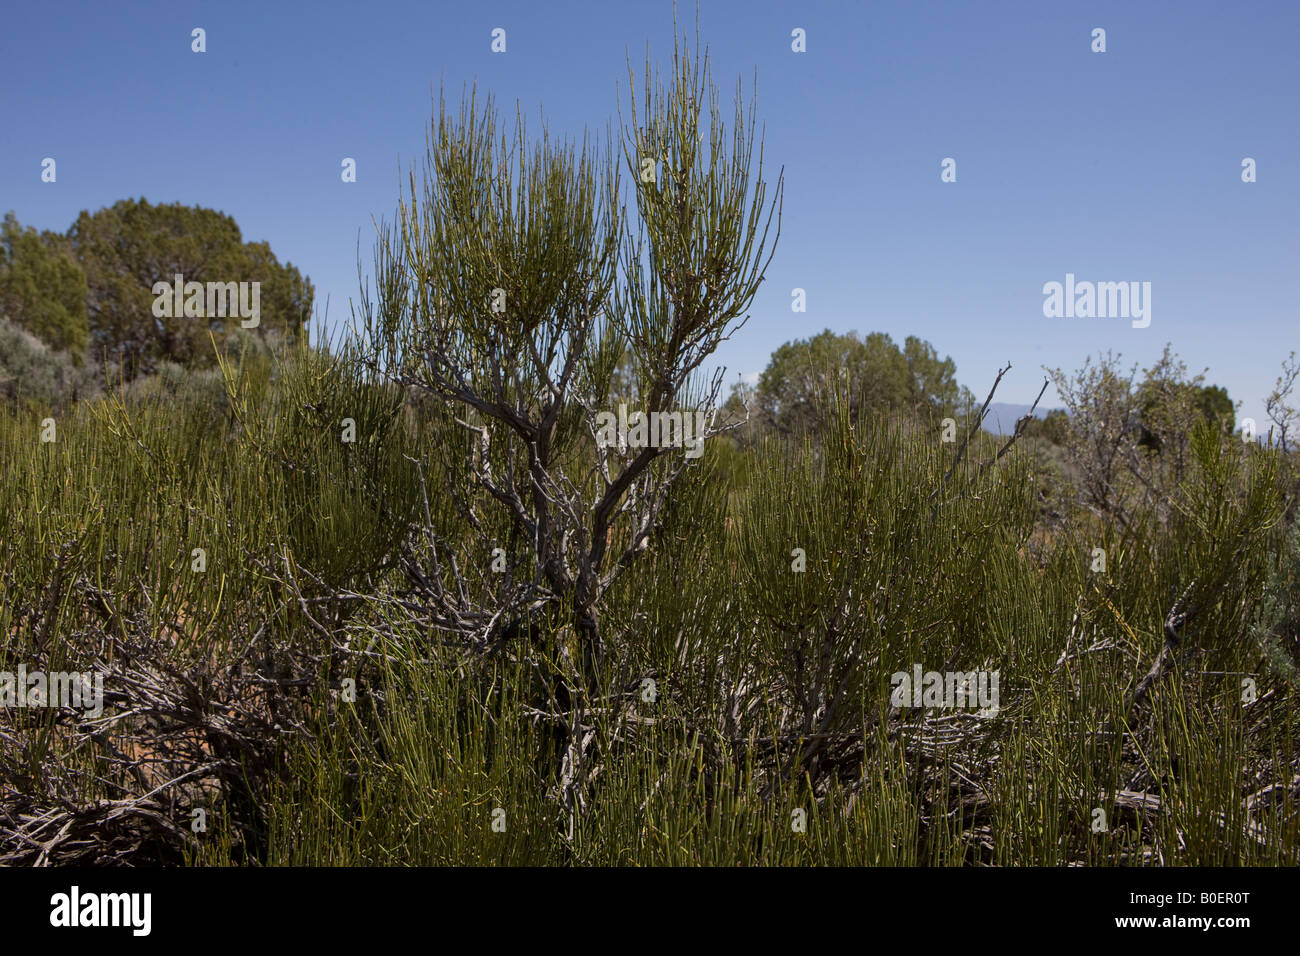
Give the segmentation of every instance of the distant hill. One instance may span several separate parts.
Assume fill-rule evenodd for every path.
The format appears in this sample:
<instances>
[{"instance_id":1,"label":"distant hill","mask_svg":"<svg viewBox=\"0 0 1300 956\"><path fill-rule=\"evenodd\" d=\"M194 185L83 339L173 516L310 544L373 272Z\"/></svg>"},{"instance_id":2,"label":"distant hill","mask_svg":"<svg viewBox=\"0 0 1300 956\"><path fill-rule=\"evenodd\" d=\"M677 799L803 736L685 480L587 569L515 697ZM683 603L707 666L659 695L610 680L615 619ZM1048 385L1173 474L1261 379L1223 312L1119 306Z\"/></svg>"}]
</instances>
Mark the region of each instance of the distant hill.
<instances>
[{"instance_id":1,"label":"distant hill","mask_svg":"<svg viewBox=\"0 0 1300 956\"><path fill-rule=\"evenodd\" d=\"M990 403L989 408L983 423L984 430L994 434L1002 434L1009 435L1014 431L1015 423L1022 417L1030 412L1031 405L999 402ZM1040 406L1034 413L1035 418L1044 418L1049 412L1057 410Z\"/></svg>"}]
</instances>

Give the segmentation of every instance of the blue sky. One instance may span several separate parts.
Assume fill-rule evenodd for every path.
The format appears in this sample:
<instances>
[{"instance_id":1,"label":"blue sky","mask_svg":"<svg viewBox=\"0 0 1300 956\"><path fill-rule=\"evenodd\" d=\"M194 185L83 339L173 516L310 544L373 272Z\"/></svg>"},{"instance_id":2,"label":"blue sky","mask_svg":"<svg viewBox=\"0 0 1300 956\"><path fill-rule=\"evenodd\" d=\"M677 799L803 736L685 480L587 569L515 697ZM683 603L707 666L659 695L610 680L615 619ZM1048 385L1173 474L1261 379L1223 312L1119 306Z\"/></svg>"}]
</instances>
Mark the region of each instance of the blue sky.
<instances>
[{"instance_id":1,"label":"blue sky","mask_svg":"<svg viewBox=\"0 0 1300 956\"><path fill-rule=\"evenodd\" d=\"M982 397L1000 365L1014 363L998 399L1028 403L1042 382L1041 365L1077 368L1086 356L1110 349L1146 366L1169 341L1194 372L1204 368L1258 422L1283 358L1300 344L1300 56L1300 2L857 2L701 0L700 23L718 85L729 98L739 77L748 95L754 72L769 161L786 171L782 238L747 325L717 353L730 378L759 371L779 344L826 329L921 336L957 362L959 379ZM541 110L556 134L603 133L626 92L627 58L641 71L646 49L665 67L672 51L672 3L665 2L355 3L181 2L10 4L1 34L0 210L13 209L22 223L65 231L79 212L133 197L214 207L235 217L247 240L264 240L311 277L334 325L346 320L357 291L357 241L368 264L375 217L392 217L401 170L422 155L435 91L443 85L451 102L473 81L509 110L517 100L533 128ZM1043 285L1068 273L1082 280L1151 282L1151 325L1137 330L1125 319L1045 318ZM341 158L357 159L358 183L340 182ZM41 159L57 159L57 183L40 182ZM207 31L207 53L191 53L190 30ZM1241 182L1242 158L1256 159L1258 182ZM940 162L956 159L957 182L940 182ZM507 53L489 50L495 27L507 30ZM791 312L791 289L807 292L807 313ZM1107 52L1091 52L1091 30L1105 28ZM791 30L807 32L807 53L791 52ZM681 5L682 26L693 26L694 4Z\"/></svg>"}]
</instances>

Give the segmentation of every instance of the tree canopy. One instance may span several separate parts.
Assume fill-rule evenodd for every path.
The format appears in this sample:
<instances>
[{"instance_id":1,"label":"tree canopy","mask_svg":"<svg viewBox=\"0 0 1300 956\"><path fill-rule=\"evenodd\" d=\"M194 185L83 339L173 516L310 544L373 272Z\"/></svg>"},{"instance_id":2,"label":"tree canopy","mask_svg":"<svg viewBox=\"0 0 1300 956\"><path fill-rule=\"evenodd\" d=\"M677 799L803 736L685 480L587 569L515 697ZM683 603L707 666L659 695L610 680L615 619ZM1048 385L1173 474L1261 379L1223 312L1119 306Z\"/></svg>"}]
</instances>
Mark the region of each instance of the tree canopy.
<instances>
[{"instance_id":1,"label":"tree canopy","mask_svg":"<svg viewBox=\"0 0 1300 956\"><path fill-rule=\"evenodd\" d=\"M314 289L292 264L279 261L267 242L245 242L234 219L220 211L178 204L153 205L145 200L123 200L93 213L84 210L66 234L22 227L12 211L0 223L0 317L78 366L88 357L120 364L128 379L153 372L165 361L196 368L214 363L209 334L215 335L219 344L250 333L292 342L300 334L311 312ZM216 301L205 294L203 308L192 314L190 308L155 310L158 282L174 288L177 274L183 283L221 283L221 295ZM258 283L256 328L242 326L235 283ZM210 300L222 303L213 311L206 307Z\"/></svg>"},{"instance_id":2,"label":"tree canopy","mask_svg":"<svg viewBox=\"0 0 1300 956\"><path fill-rule=\"evenodd\" d=\"M154 316L154 286L158 282L172 283L178 273L188 282L260 282L260 333L295 339L310 315L314 289L291 263L281 264L265 242L245 242L233 217L214 210L177 204L153 205L143 199L122 201L93 213L83 211L68 233L71 247L84 270L87 286L86 304L92 353L123 363L129 376L151 371L165 359L189 366L211 365L210 331L220 340L239 329L239 319L230 317Z\"/></svg>"},{"instance_id":3,"label":"tree canopy","mask_svg":"<svg viewBox=\"0 0 1300 956\"><path fill-rule=\"evenodd\" d=\"M950 357L940 358L931 343L909 335L901 350L886 333L874 332L861 339L856 332L837 334L828 329L808 339L789 342L774 351L754 394L759 425L789 434L803 433L827 419L826 386L833 385L847 394L852 421L857 421L863 412L904 411L913 414L954 411L970 402L970 393L956 382L956 366Z\"/></svg>"},{"instance_id":4,"label":"tree canopy","mask_svg":"<svg viewBox=\"0 0 1300 956\"><path fill-rule=\"evenodd\" d=\"M0 226L0 315L39 339L53 349L68 352L79 360L84 351L88 338L86 303L87 287L84 272L71 253L63 235L21 227L13 212L8 212Z\"/></svg>"}]
</instances>

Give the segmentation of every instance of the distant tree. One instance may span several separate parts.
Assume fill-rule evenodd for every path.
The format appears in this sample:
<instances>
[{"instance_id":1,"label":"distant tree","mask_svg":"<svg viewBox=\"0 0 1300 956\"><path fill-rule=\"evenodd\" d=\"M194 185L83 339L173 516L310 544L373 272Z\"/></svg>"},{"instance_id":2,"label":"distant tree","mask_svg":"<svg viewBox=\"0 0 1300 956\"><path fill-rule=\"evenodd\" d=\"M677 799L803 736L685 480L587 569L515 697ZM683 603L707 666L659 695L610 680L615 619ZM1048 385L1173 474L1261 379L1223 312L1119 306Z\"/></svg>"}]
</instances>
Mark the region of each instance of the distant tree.
<instances>
[{"instance_id":1,"label":"distant tree","mask_svg":"<svg viewBox=\"0 0 1300 956\"><path fill-rule=\"evenodd\" d=\"M836 334L828 329L809 339L786 343L773 352L768 365L760 377L756 392L760 421L785 433L800 433L826 418L820 397L827 385L840 382L847 391L854 418L864 403L884 408L904 400L908 390L908 377L905 359L887 335L876 333L861 341L856 333Z\"/></svg>"},{"instance_id":2,"label":"distant tree","mask_svg":"<svg viewBox=\"0 0 1300 956\"><path fill-rule=\"evenodd\" d=\"M1144 461L1145 478L1155 486L1168 490L1182 479L1191 460L1191 440L1194 427L1200 420L1215 421L1205 414L1206 402L1212 409L1220 397L1217 392L1206 398L1204 380L1207 369L1191 377L1187 368L1167 343L1160 359L1145 371L1145 377L1138 387L1136 397L1140 407L1141 446L1158 454L1158 460ZM1225 391L1221 399L1228 399Z\"/></svg>"},{"instance_id":3,"label":"distant tree","mask_svg":"<svg viewBox=\"0 0 1300 956\"><path fill-rule=\"evenodd\" d=\"M8 212L0 226L0 316L35 336L54 350L68 352L74 364L81 363L88 337L86 302L87 288L85 276L61 234L20 227L14 213Z\"/></svg>"},{"instance_id":4,"label":"distant tree","mask_svg":"<svg viewBox=\"0 0 1300 956\"><path fill-rule=\"evenodd\" d=\"M1038 438L1055 445L1064 445L1068 439L1070 426L1069 415L1063 409L1054 409L1041 418L1034 418L1029 421L1024 428L1023 435L1028 438Z\"/></svg>"},{"instance_id":5,"label":"distant tree","mask_svg":"<svg viewBox=\"0 0 1300 956\"><path fill-rule=\"evenodd\" d=\"M93 213L83 211L69 232L70 243L85 272L88 287L87 306L91 351L123 363L129 376L150 372L164 359L188 366L211 365L210 331L221 341L241 327L239 316L217 317L154 316L154 284L160 282L172 283L179 273L185 282L260 282L260 321L256 334L297 338L310 314L314 287L290 263L281 264L265 242L245 243L233 218L213 210L176 204L152 205L143 199L122 201Z\"/></svg>"},{"instance_id":6,"label":"distant tree","mask_svg":"<svg viewBox=\"0 0 1300 956\"><path fill-rule=\"evenodd\" d=\"M786 434L799 434L827 422L829 411L824 406L829 386L848 396L850 416L855 423L864 412L903 411L915 414L944 410L953 412L970 398L969 392L955 382L955 363L949 358L940 359L931 344L910 335L901 351L888 334L872 333L862 340L855 331L840 335L828 329L809 339L790 342L775 350L752 395L760 424Z\"/></svg>"},{"instance_id":7,"label":"distant tree","mask_svg":"<svg viewBox=\"0 0 1300 956\"><path fill-rule=\"evenodd\" d=\"M1229 432L1233 430L1235 423L1235 406L1225 388L1211 385L1200 387L1196 395L1197 407L1205 419Z\"/></svg>"},{"instance_id":8,"label":"distant tree","mask_svg":"<svg viewBox=\"0 0 1300 956\"><path fill-rule=\"evenodd\" d=\"M956 365L949 356L940 360L932 344L910 335L905 341L903 352L909 372L909 400L914 410L953 411L972 403L974 396L956 381Z\"/></svg>"}]
</instances>

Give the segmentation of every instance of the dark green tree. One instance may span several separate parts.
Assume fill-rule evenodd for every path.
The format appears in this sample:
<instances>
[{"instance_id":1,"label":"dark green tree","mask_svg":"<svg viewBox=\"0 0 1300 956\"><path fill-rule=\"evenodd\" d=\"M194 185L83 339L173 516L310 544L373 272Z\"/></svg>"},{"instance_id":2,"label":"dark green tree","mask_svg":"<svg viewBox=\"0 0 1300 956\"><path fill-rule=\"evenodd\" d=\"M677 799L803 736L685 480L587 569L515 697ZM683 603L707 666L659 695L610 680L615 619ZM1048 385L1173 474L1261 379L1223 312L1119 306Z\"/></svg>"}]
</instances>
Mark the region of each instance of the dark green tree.
<instances>
[{"instance_id":1,"label":"dark green tree","mask_svg":"<svg viewBox=\"0 0 1300 956\"><path fill-rule=\"evenodd\" d=\"M955 380L955 363L949 358L940 359L930 343L909 335L901 351L888 334L876 332L861 339L855 331L840 335L828 329L809 339L789 342L774 351L753 395L759 428L796 436L821 427L830 417L824 401L830 387L847 398L851 420L856 423L864 413L899 411L922 417L934 412L954 413L972 397Z\"/></svg>"},{"instance_id":2,"label":"dark green tree","mask_svg":"<svg viewBox=\"0 0 1300 956\"><path fill-rule=\"evenodd\" d=\"M260 282L260 316L256 331L258 335L296 340L310 315L314 289L292 264L281 264L265 242L245 243L233 218L213 210L176 204L152 205L143 199L122 201L91 214L83 211L69 233L69 240L85 272L88 287L87 306L91 352L122 363L128 376L150 372L164 359L195 368L213 363L209 332L221 342L241 328L240 316L208 314L197 316L155 314L155 283L172 283L178 273L184 282L215 283Z\"/></svg>"},{"instance_id":3,"label":"dark green tree","mask_svg":"<svg viewBox=\"0 0 1300 956\"><path fill-rule=\"evenodd\" d=\"M1196 399L1198 409L1207 421L1231 433L1235 423L1235 407L1226 389L1220 386L1202 386L1197 390Z\"/></svg>"},{"instance_id":4,"label":"dark green tree","mask_svg":"<svg viewBox=\"0 0 1300 956\"><path fill-rule=\"evenodd\" d=\"M85 275L70 251L64 238L56 233L20 227L14 213L8 212L0 226L0 315L34 335L54 350L68 352L75 364L81 361L88 338L86 303L87 286Z\"/></svg>"},{"instance_id":5,"label":"dark green tree","mask_svg":"<svg viewBox=\"0 0 1300 956\"><path fill-rule=\"evenodd\" d=\"M875 332L862 341L854 331L841 335L828 329L811 338L787 343L773 352L767 368L760 377L756 395L760 422L786 434L799 434L826 420L826 410L821 397L829 386L836 386L847 395L852 417L856 420L862 405L884 409L904 401L909 391L909 377L905 358L887 335Z\"/></svg>"},{"instance_id":6,"label":"dark green tree","mask_svg":"<svg viewBox=\"0 0 1300 956\"><path fill-rule=\"evenodd\" d=\"M956 365L950 357L940 358L931 343L909 335L904 344L903 353L909 373L909 402L915 411L952 412L973 402L974 396L956 382Z\"/></svg>"},{"instance_id":7,"label":"dark green tree","mask_svg":"<svg viewBox=\"0 0 1300 956\"><path fill-rule=\"evenodd\" d=\"M1055 445L1064 445L1069 437L1070 422L1068 414L1063 409L1053 409L1041 418L1034 418L1029 421L1024 428L1023 435L1028 438L1038 438Z\"/></svg>"}]
</instances>

